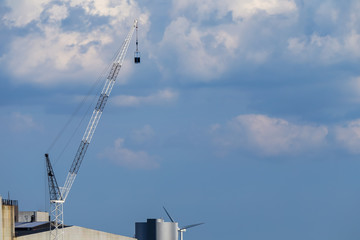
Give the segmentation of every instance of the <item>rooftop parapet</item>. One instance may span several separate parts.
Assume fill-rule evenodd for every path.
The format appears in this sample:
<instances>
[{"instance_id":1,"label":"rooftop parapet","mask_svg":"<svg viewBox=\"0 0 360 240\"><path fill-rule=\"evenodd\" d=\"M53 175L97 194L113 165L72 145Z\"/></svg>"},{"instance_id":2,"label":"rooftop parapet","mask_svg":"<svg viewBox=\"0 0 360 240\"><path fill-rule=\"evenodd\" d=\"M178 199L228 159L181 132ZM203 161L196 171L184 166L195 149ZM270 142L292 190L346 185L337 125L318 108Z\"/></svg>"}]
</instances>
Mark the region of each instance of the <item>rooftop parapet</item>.
<instances>
[{"instance_id":1,"label":"rooftop parapet","mask_svg":"<svg viewBox=\"0 0 360 240\"><path fill-rule=\"evenodd\" d=\"M2 198L2 203L3 205L14 206L18 206L18 200L3 199Z\"/></svg>"}]
</instances>

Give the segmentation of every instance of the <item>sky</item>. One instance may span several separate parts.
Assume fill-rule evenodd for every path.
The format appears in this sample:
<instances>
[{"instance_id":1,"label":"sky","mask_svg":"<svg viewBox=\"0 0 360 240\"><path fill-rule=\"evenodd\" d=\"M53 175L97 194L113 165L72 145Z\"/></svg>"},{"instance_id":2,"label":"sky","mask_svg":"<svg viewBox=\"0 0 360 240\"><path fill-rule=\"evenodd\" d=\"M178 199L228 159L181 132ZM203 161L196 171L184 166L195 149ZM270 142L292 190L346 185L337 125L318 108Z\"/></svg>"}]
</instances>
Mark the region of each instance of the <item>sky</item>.
<instances>
[{"instance_id":1,"label":"sky","mask_svg":"<svg viewBox=\"0 0 360 240\"><path fill-rule=\"evenodd\" d=\"M162 207L166 208L180 226L202 222L206 224L188 230L183 237L188 240L203 239L290 240L317 240L360 239L360 207L360 108L360 2L356 0L341 1L329 0L171 0L61 0L0 0L0 7L0 165L0 195L19 201L20 211L48 210L48 194L44 154L49 152L59 185L64 182L102 85L97 81L124 40L135 19L139 20L139 49L141 53L141 64L134 64L135 38L131 42L127 56L64 208L65 223L128 236L134 236L136 222L142 222L149 218L162 218L169 221Z\"/></svg>"}]
</instances>

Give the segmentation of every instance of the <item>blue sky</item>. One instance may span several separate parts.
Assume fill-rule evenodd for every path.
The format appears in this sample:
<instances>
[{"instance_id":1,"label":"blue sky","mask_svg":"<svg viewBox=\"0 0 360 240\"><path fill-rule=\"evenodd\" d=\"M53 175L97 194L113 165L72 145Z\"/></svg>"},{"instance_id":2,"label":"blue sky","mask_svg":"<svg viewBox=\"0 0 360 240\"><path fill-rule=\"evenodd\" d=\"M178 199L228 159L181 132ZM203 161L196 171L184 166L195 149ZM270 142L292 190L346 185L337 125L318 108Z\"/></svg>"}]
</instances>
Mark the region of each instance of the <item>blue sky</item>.
<instances>
[{"instance_id":1,"label":"blue sky","mask_svg":"<svg viewBox=\"0 0 360 240\"><path fill-rule=\"evenodd\" d=\"M47 210L47 204L44 154L82 100L88 93L123 41L134 19L139 18L139 46L142 56L140 65L133 65L134 39L102 118L65 206L65 223L131 236L134 234L134 223L149 218L167 218L161 206L166 206L180 226L201 222L207 223L185 233L184 239L217 239L228 238L253 240L268 239L281 240L358 239L360 216L359 158L360 150L360 71L358 67L360 56L360 5L359 1L303 0L224 0L175 1L71 0L5 0L0 2L0 66L1 152L0 194L5 198L10 191L11 198L19 200L21 210ZM60 184L64 181L89 117L88 114L63 154L63 149L98 92L94 90L73 121L49 152Z\"/></svg>"}]
</instances>

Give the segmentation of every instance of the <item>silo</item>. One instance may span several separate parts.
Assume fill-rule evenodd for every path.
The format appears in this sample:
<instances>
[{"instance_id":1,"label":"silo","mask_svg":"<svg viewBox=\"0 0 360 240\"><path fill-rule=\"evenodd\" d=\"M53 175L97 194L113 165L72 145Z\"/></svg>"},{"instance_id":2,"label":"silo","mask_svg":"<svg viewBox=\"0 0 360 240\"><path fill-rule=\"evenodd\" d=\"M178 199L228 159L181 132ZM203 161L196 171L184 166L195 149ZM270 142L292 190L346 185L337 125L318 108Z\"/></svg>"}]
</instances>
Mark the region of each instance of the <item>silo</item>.
<instances>
[{"instance_id":1,"label":"silo","mask_svg":"<svg viewBox=\"0 0 360 240\"><path fill-rule=\"evenodd\" d=\"M165 223L163 219L147 219L147 222L139 222L135 223L135 237L139 240L178 240L178 223L174 222L166 222Z\"/></svg>"}]
</instances>

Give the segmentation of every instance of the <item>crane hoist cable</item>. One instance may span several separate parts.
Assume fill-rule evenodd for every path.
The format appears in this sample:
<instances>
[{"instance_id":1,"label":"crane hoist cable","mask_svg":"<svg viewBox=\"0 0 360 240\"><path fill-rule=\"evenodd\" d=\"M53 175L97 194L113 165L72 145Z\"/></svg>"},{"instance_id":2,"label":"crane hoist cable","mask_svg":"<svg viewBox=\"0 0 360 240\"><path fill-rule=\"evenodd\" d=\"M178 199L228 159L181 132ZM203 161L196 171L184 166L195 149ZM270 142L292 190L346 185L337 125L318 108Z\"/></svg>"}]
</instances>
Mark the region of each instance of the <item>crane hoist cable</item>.
<instances>
[{"instance_id":1,"label":"crane hoist cable","mask_svg":"<svg viewBox=\"0 0 360 240\"><path fill-rule=\"evenodd\" d=\"M54 159L54 156L52 161L54 165L60 160L72 141L82 125L86 117L88 116L96 101L97 100L96 95L92 95L93 92L99 92L101 91L100 87L102 82L106 76L106 73L109 72L112 66L112 62L115 61L116 57L121 50L121 45L115 52L111 59L111 63L106 66L102 71L98 78L93 84L87 93L80 102L74 111L65 124L58 133L48 148L47 153L51 152L52 149L63 135L67 128L68 128L85 104L88 101L89 97L94 96L92 102L86 110L82 115L80 120L76 126L70 137L66 140L64 146L60 152Z\"/></svg>"},{"instance_id":2,"label":"crane hoist cable","mask_svg":"<svg viewBox=\"0 0 360 240\"><path fill-rule=\"evenodd\" d=\"M87 93L80 102L71 115L67 121L58 133L52 142L47 150L49 153L56 144L66 130L73 121L75 117L79 112L80 110L84 105L91 94L94 90L99 84L103 79L103 75L106 71L106 69L103 70L104 73L101 74L93 84Z\"/></svg>"},{"instance_id":3,"label":"crane hoist cable","mask_svg":"<svg viewBox=\"0 0 360 240\"><path fill-rule=\"evenodd\" d=\"M140 62L140 53L138 47L138 26L136 23L136 51L134 53L134 63L139 64Z\"/></svg>"}]
</instances>

